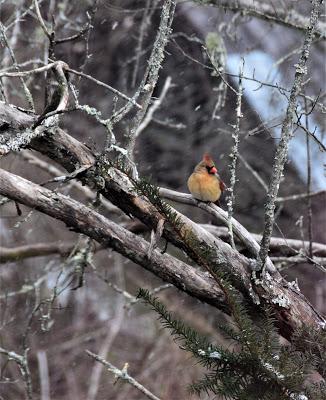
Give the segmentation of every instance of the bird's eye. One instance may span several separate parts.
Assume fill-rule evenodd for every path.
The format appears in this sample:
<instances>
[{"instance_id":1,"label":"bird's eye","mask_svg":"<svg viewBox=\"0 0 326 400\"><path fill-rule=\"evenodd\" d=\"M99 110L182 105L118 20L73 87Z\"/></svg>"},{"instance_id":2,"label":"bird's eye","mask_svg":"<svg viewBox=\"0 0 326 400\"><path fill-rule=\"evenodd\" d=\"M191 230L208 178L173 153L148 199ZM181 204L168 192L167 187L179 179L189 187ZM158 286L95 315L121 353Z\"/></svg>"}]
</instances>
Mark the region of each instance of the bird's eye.
<instances>
[{"instance_id":1,"label":"bird's eye","mask_svg":"<svg viewBox=\"0 0 326 400\"><path fill-rule=\"evenodd\" d=\"M210 172L211 172L211 171L213 167L214 166L206 166L207 171Z\"/></svg>"}]
</instances>

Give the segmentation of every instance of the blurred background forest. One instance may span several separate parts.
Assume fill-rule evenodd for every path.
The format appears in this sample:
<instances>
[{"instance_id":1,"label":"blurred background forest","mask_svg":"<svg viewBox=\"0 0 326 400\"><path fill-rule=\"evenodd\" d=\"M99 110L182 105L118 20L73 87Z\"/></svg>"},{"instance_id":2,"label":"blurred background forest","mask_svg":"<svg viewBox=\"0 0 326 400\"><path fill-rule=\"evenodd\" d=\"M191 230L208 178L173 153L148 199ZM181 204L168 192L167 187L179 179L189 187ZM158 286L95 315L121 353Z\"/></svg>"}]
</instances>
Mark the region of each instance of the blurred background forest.
<instances>
[{"instance_id":1,"label":"blurred background forest","mask_svg":"<svg viewBox=\"0 0 326 400\"><path fill-rule=\"evenodd\" d=\"M115 379L85 354L85 348L102 355L120 368L128 361L130 374L162 399L190 399L186 386L201 375L201 367L192 363L187 353L181 351L157 321L155 314L127 294L135 295L139 287L160 288L160 297L167 306L212 340L217 340L215 325L224 315L171 287L162 286L161 280L110 250L96 250L91 260L80 260L80 246L84 239L75 232L69 232L62 223L21 205L22 215L18 216L13 204L1 205L0 234L1 247L10 247L41 243L58 243L62 253L1 263L0 343L8 349L20 349L34 304L39 299L48 299L31 325L29 333L30 365L35 390L42 400L72 400L76 399L139 400L145 396L127 384L114 383ZM240 63L244 60L244 92L240 136L234 215L250 232L262 234L266 191L264 184L269 182L276 144L284 114L291 85L303 38L302 31L237 10L207 5L205 1L179 1L154 98L159 97L169 76L172 81L150 123L137 138L135 156L139 172L159 185L187 193L186 180L206 150L210 152L224 181L229 185L229 168L233 126L236 120L236 96L231 87L237 88ZM42 16L50 27L54 20L57 38L68 37L86 29L76 39L56 44L52 59L65 61L73 70L82 71L130 96L134 93L142 78L157 30L162 4L159 0L68 1L39 1ZM278 202L275 236L326 243L325 182L323 159L325 118L325 42L323 36L316 37L313 43L304 92L308 99L301 98L302 107L306 106L307 114L296 124L279 196L283 197L310 191L320 193L312 197ZM38 22L32 2L23 0L10 1L2 0L0 4L1 31L0 70L12 68L13 60L4 38L9 42L20 69L31 69L47 62L48 42ZM281 264L283 275L291 281L296 280L301 290L319 311L326 312L326 275L310 263L287 263ZM90 116L80 110L62 115L60 126L95 152L100 152L105 142L105 130ZM72 81L79 92L79 103L97 108L105 117L115 109L117 100L113 94L89 80L74 75ZM52 177L33 160L33 151L26 150L1 158L1 167L40 184ZM7 400L24 399L24 389L16 365L1 359L0 398ZM26 109L28 105L21 91L19 78L2 78L2 99ZM223 80L213 72L204 42L210 32L215 32L220 41ZM25 80L33 95L37 113L41 114L45 105L45 75L41 74ZM308 19L311 4L307 1L273 0L272 7L290 15L292 10ZM177 208L197 222L211 224L211 217L197 209L178 204ZM87 204L88 198L72 184L50 186ZM101 207L99 211L120 223L131 223L130 219L121 213ZM114 130L120 146L124 143L124 120ZM83 285L75 290L82 262L86 265ZM51 303L54 287L60 292L59 296ZM226 200L222 198L222 208L226 209ZM141 232L147 239L151 233ZM216 107L218 97L223 103ZM252 171L259 173L259 181Z\"/></svg>"}]
</instances>

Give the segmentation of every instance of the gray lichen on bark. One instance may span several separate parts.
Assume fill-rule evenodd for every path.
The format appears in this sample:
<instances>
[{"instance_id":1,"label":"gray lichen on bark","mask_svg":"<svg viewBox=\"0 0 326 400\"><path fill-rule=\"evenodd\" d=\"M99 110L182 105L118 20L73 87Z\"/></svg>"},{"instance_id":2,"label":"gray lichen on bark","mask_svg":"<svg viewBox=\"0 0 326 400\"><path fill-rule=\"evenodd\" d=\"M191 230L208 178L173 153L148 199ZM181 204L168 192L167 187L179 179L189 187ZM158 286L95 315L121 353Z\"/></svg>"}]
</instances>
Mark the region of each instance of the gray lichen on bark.
<instances>
[{"instance_id":1,"label":"gray lichen on bark","mask_svg":"<svg viewBox=\"0 0 326 400\"><path fill-rule=\"evenodd\" d=\"M309 26L307 27L305 39L303 44L299 63L295 65L295 74L290 96L285 117L283 121L280 141L278 145L274 159L274 163L265 208L265 217L264 230L258 260L259 269L265 272L265 264L269 249L270 240L272 235L275 218L275 203L284 169L285 163L287 159L289 143L293 135L293 126L297 104L297 97L301 90L303 85L303 79L307 72L307 64L309 57L310 46L314 38L316 28L321 10L322 0L313 0Z\"/></svg>"}]
</instances>

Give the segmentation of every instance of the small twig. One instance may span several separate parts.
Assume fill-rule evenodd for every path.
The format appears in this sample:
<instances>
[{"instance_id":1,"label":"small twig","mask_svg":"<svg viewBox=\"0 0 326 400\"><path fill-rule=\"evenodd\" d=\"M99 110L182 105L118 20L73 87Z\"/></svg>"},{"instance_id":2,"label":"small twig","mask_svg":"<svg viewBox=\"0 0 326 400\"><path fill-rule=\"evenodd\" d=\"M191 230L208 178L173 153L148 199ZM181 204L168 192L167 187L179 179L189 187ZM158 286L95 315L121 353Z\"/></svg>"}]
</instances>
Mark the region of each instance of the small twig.
<instances>
[{"instance_id":1,"label":"small twig","mask_svg":"<svg viewBox=\"0 0 326 400\"><path fill-rule=\"evenodd\" d=\"M105 277L101 275L95 271L95 275L103 281L111 288L116 292L124 296L125 299L131 302L138 301L138 299L134 296L128 292L126 290L122 289Z\"/></svg>"},{"instance_id":2,"label":"small twig","mask_svg":"<svg viewBox=\"0 0 326 400\"><path fill-rule=\"evenodd\" d=\"M16 25L16 23L22 21L24 17L28 14L31 14L31 12L34 7L34 2L32 2L30 6L23 11L18 18L16 18L5 27L6 32L9 29ZM44 0L39 0L39 4L41 4L43 1Z\"/></svg>"},{"instance_id":3,"label":"small twig","mask_svg":"<svg viewBox=\"0 0 326 400\"><path fill-rule=\"evenodd\" d=\"M142 299L138 298L127 291L126 290L119 287L108 279L95 271L95 275L100 279L103 281L111 288L116 292L124 296L127 302L124 306L124 308L128 309L133 305L137 303ZM155 294L159 293L159 292L167 289L173 287L173 285L171 284L163 284L149 291L150 294Z\"/></svg>"},{"instance_id":4,"label":"small twig","mask_svg":"<svg viewBox=\"0 0 326 400\"><path fill-rule=\"evenodd\" d=\"M134 99L127 96L118 90L107 84L91 76L79 71L77 71L68 67L66 70L71 73L89 80L95 83L99 86L101 86L105 88L127 101L141 110L142 106L135 101Z\"/></svg>"},{"instance_id":5,"label":"small twig","mask_svg":"<svg viewBox=\"0 0 326 400\"><path fill-rule=\"evenodd\" d=\"M117 379L121 379L126 381L129 383L141 392L148 398L152 400L160 400L159 398L152 393L137 381L129 375L127 371L128 366L127 362L121 371L120 369L119 369L109 362L88 350L86 350L86 353L91 357L102 364L106 367L108 371L113 373Z\"/></svg>"},{"instance_id":6,"label":"small twig","mask_svg":"<svg viewBox=\"0 0 326 400\"><path fill-rule=\"evenodd\" d=\"M38 0L33 0L34 5L36 13L37 18L43 31L50 41L52 40L52 35L46 26L43 18L40 11L39 7Z\"/></svg>"},{"instance_id":7,"label":"small twig","mask_svg":"<svg viewBox=\"0 0 326 400\"><path fill-rule=\"evenodd\" d=\"M11 360L15 361L18 366L26 387L26 392L28 400L32 400L33 398L32 381L28 363L27 358L28 349L26 349L23 356L16 353L12 351L8 351L1 347L0 348L0 354L3 354L7 356L9 361Z\"/></svg>"},{"instance_id":8,"label":"small twig","mask_svg":"<svg viewBox=\"0 0 326 400\"><path fill-rule=\"evenodd\" d=\"M261 86L263 86L271 88L276 89L282 94L291 92L290 89L284 87L277 84L278 83L274 84L267 82L262 81L258 79L253 76L252 77L243 75L243 80L246 80L258 83ZM324 112L326 111L326 108L324 104L319 102L316 102L316 99L315 99L310 96L304 94L304 93L301 92L297 95L308 100L312 103L315 104ZM234 78L240 77L236 74L229 73L227 72L223 72L224 75Z\"/></svg>"},{"instance_id":9,"label":"small twig","mask_svg":"<svg viewBox=\"0 0 326 400\"><path fill-rule=\"evenodd\" d=\"M30 66L28 65L43 64L44 66L44 62L40 59L32 59L21 63L18 63L17 66L19 69L23 67ZM11 70L15 69L15 66L11 65L11 66L6 67L0 70L0 74L2 77L2 73L7 72Z\"/></svg>"},{"instance_id":10,"label":"small twig","mask_svg":"<svg viewBox=\"0 0 326 400\"><path fill-rule=\"evenodd\" d=\"M312 197L326 194L326 190L325 189L317 191L308 193L304 193L286 196L284 197L277 197L275 200L276 203L281 203L289 201L294 201L298 200L305 199L308 197Z\"/></svg>"},{"instance_id":11,"label":"small twig","mask_svg":"<svg viewBox=\"0 0 326 400\"><path fill-rule=\"evenodd\" d=\"M212 119L220 119L218 112L223 108L225 104L228 84L225 79L220 73L225 70L227 54L225 45L222 36L215 32L211 32L207 34L205 41L206 47L206 52L213 66L215 71L215 75L218 76L220 81L217 87L213 89L217 94L217 98L214 109L212 115ZM233 90L232 86L230 90Z\"/></svg>"},{"instance_id":12,"label":"small twig","mask_svg":"<svg viewBox=\"0 0 326 400\"><path fill-rule=\"evenodd\" d=\"M19 152L20 157L21 156L30 163L45 171L52 176L61 177L63 176L64 172L55 166L39 158L34 154L27 150L23 150ZM88 187L83 185L79 182L75 180L71 180L71 187L79 191L84 194L89 201L94 201L95 193ZM121 214L121 210L104 198L100 200L102 205L108 212L112 213Z\"/></svg>"},{"instance_id":13,"label":"small twig","mask_svg":"<svg viewBox=\"0 0 326 400\"><path fill-rule=\"evenodd\" d=\"M58 62L54 62L49 64L48 64L41 67L35 68L31 70L23 71L12 72L8 72L5 70L0 71L0 77L22 77L37 73L41 73L49 70L55 67Z\"/></svg>"},{"instance_id":14,"label":"small twig","mask_svg":"<svg viewBox=\"0 0 326 400\"><path fill-rule=\"evenodd\" d=\"M82 77L86 79L90 80L98 85L103 87L127 101L131 103L138 108L142 110L142 106L135 101L134 99L127 96L118 90L109 85L105 84L104 82L100 81L89 75L83 73L79 71L74 70L70 68L64 62L65 66L64 70L71 73ZM14 72L8 72L5 70L0 71L0 77L22 77L37 73L41 73L49 70L56 67L60 63L64 63L61 61L57 61L52 63L51 63L41 67L26 71Z\"/></svg>"},{"instance_id":15,"label":"small twig","mask_svg":"<svg viewBox=\"0 0 326 400\"><path fill-rule=\"evenodd\" d=\"M155 8L150 8L150 4L151 0L146 0L145 8L143 14L140 26L137 43L135 50L135 60L131 83L131 87L134 88L135 86L138 72L140 59L142 50L142 46L146 29L150 23L151 17Z\"/></svg>"},{"instance_id":16,"label":"small twig","mask_svg":"<svg viewBox=\"0 0 326 400\"><path fill-rule=\"evenodd\" d=\"M92 26L89 17L89 19L87 22L77 33L67 37L55 39L54 43L57 45L57 44L61 44L76 40L77 39L81 37L90 30Z\"/></svg>"},{"instance_id":17,"label":"small twig","mask_svg":"<svg viewBox=\"0 0 326 400\"><path fill-rule=\"evenodd\" d=\"M0 23L0 44L2 40L3 41L8 50L14 66L15 69L18 73L19 69L18 64L14 53L10 45L6 35L5 28L1 22ZM24 92L29 105L31 107L32 111L35 111L35 108L33 99L32 95L25 82L22 76L19 76L22 86ZM4 76L6 75L1 74L0 76Z\"/></svg>"},{"instance_id":18,"label":"small twig","mask_svg":"<svg viewBox=\"0 0 326 400\"><path fill-rule=\"evenodd\" d=\"M238 157L240 160L244 165L252 174L255 178L260 184L265 191L266 192L268 192L268 187L264 180L262 178L258 173L258 172L251 167L251 166L244 158L240 153L238 153Z\"/></svg>"},{"instance_id":19,"label":"small twig","mask_svg":"<svg viewBox=\"0 0 326 400\"><path fill-rule=\"evenodd\" d=\"M161 237L163 232L164 223L164 219L160 219L158 222L155 232L153 229L151 232L151 238L150 245L148 249L147 256L150 260L154 249L156 248Z\"/></svg>"},{"instance_id":20,"label":"small twig","mask_svg":"<svg viewBox=\"0 0 326 400\"><path fill-rule=\"evenodd\" d=\"M4 293L0 295L0 300L2 300L17 296L18 295L25 295L30 292L35 290L40 287L41 284L48 279L48 268L46 268L47 272L35 281L30 284L26 284L26 282L20 289L13 291Z\"/></svg>"},{"instance_id":21,"label":"small twig","mask_svg":"<svg viewBox=\"0 0 326 400\"><path fill-rule=\"evenodd\" d=\"M142 131L146 128L153 119L154 114L161 105L171 85L172 80L170 76L168 76L166 80L161 93L158 99L154 101L152 105L149 108L147 113L143 120L139 126L136 130L135 134L135 138L137 138Z\"/></svg>"},{"instance_id":22,"label":"small twig","mask_svg":"<svg viewBox=\"0 0 326 400\"><path fill-rule=\"evenodd\" d=\"M326 147L324 143L318 138L316 136L314 132L312 132L303 125L299 122L301 121L297 121L296 124L299 128L300 128L315 141L318 145L321 151L326 152ZM303 97L304 101L308 100L307 99L307 97ZM322 110L322 112L325 112L325 110Z\"/></svg>"}]
</instances>

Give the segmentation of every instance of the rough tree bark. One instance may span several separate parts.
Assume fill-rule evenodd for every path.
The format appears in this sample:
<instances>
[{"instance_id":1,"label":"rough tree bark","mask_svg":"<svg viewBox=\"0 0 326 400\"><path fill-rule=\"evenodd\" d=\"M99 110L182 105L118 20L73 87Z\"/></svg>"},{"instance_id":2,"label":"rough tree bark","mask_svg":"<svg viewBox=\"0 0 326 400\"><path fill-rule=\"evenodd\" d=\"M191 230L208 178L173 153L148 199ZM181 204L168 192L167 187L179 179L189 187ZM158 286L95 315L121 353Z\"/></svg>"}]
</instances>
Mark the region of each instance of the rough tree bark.
<instances>
[{"instance_id":1,"label":"rough tree bark","mask_svg":"<svg viewBox=\"0 0 326 400\"><path fill-rule=\"evenodd\" d=\"M207 273L201 272L171 256L163 255L154 250L150 259L148 257L149 243L133 234L92 210L69 198L34 184L5 171L1 171L0 193L10 198L34 208L63 221L75 229L114 249L177 287L202 300L219 308L225 309L222 295L215 285L212 290L212 280ZM202 245L214 250L216 257L216 263L228 269L242 294L254 303L268 304L274 309L280 331L283 336L290 340L294 330L303 325L309 325L318 329L324 324L324 320L301 293L296 290L294 286L285 281L275 268L271 269L267 279L263 281L252 279L252 261L238 252L180 213L178 213L185 227ZM164 220L162 236L175 245L186 251L184 244L158 211L145 197L138 195L128 177L119 170L110 167L99 176L99 170L94 166L95 157L88 148L58 128L55 133L50 131L30 141L29 147L41 152L62 165L70 172L82 168L82 172L73 176L80 179L85 183L95 186L103 195L127 214L136 217L151 229L156 230L159 221ZM0 102L0 130L6 131L13 141L15 135L35 120L36 116L27 116L23 112ZM198 261L193 254L187 254L194 262Z\"/></svg>"}]
</instances>

